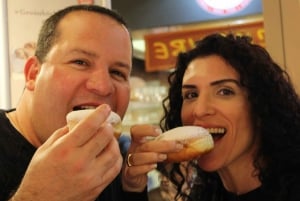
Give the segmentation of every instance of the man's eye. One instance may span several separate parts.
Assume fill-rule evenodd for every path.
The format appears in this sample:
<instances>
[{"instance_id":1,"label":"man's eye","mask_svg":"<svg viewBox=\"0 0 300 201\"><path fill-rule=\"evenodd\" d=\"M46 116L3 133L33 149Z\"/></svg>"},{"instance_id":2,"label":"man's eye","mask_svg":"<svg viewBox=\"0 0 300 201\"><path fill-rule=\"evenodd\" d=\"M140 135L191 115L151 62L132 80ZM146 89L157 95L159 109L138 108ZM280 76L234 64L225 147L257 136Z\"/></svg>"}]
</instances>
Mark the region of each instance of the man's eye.
<instances>
[{"instance_id":1,"label":"man's eye","mask_svg":"<svg viewBox=\"0 0 300 201\"><path fill-rule=\"evenodd\" d=\"M73 63L80 65L87 65L87 62L86 62L82 60L74 60Z\"/></svg>"},{"instance_id":2,"label":"man's eye","mask_svg":"<svg viewBox=\"0 0 300 201\"><path fill-rule=\"evenodd\" d=\"M120 71L116 70L111 70L110 72L112 75L117 77L118 79L127 80L127 75L124 73Z\"/></svg>"}]
</instances>

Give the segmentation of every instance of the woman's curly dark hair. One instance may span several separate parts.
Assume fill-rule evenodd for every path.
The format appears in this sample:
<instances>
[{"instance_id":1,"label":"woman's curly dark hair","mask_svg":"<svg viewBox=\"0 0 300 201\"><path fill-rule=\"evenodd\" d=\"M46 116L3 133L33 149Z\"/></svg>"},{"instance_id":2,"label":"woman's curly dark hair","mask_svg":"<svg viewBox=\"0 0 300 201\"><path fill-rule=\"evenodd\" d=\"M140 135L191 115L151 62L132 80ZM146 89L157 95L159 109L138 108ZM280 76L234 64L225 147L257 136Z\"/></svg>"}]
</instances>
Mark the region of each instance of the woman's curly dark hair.
<instances>
[{"instance_id":1,"label":"woman's curly dark hair","mask_svg":"<svg viewBox=\"0 0 300 201\"><path fill-rule=\"evenodd\" d=\"M163 100L164 115L160 124L163 130L167 130L182 125L181 118L182 97L181 92L183 75L189 63L196 58L212 55L217 55L221 57L236 70L240 77L240 83L247 92L252 115L259 139L261 143L258 151L254 159L254 163L265 195L272 200L288 201L291 189L300 179L296 176L300 170L300 100L286 71L273 61L269 54L263 47L251 43L251 38L244 36L237 36L230 34L225 36L220 34L212 34L199 41L194 49L178 55L176 66L174 71L169 75L168 80L170 85L168 96ZM190 195L190 200L212 201L223 200L223 187L220 179L215 172L205 172L198 168L198 176L201 180L201 185L194 185ZM180 184L178 188L180 195Z\"/></svg>"}]
</instances>

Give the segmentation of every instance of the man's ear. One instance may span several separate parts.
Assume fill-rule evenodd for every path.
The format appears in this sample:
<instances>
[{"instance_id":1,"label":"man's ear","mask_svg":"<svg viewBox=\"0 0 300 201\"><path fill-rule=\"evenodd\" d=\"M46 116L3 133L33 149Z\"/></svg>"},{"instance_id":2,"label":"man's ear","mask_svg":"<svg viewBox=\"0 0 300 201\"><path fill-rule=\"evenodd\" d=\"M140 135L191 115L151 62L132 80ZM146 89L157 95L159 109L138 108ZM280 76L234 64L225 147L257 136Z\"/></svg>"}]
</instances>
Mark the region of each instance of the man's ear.
<instances>
[{"instance_id":1,"label":"man's ear","mask_svg":"<svg viewBox=\"0 0 300 201\"><path fill-rule=\"evenodd\" d=\"M25 76L26 88L30 90L33 90L35 86L35 82L37 77L40 70L40 63L36 56L32 56L34 57L30 57L26 62L24 72Z\"/></svg>"}]
</instances>

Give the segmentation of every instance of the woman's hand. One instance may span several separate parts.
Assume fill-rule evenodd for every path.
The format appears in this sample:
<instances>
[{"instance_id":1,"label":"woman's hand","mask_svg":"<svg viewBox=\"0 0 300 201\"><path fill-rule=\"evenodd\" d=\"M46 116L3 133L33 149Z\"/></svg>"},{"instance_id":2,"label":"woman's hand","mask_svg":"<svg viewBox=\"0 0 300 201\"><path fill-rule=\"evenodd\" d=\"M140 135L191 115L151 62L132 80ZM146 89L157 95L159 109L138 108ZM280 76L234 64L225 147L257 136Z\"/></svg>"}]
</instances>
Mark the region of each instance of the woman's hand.
<instances>
[{"instance_id":1,"label":"woman's hand","mask_svg":"<svg viewBox=\"0 0 300 201\"><path fill-rule=\"evenodd\" d=\"M122 173L122 182L124 191L137 192L141 192L146 188L148 178L147 175L148 172L156 168L158 162L162 162L167 159L167 153L180 151L183 147L183 145L177 142L173 141L162 141L150 140L153 138L161 134L161 130L157 127L150 125L135 125L130 129L131 135L131 144L128 150L126 158L124 162Z\"/></svg>"}]
</instances>

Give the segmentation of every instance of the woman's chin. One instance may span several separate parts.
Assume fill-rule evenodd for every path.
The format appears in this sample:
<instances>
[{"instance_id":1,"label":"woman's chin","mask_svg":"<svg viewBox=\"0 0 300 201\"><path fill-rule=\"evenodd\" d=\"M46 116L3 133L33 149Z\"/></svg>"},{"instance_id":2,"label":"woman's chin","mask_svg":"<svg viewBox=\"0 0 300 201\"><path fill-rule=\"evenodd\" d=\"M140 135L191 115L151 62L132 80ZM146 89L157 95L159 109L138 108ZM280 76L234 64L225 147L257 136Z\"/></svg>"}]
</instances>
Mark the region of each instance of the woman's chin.
<instances>
[{"instance_id":1,"label":"woman's chin","mask_svg":"<svg viewBox=\"0 0 300 201\"><path fill-rule=\"evenodd\" d=\"M205 155L197 159L197 163L200 168L205 171L210 172L211 172L215 171L219 169L219 165L218 165L217 161L211 159L213 158L209 157L207 156L209 155Z\"/></svg>"}]
</instances>

